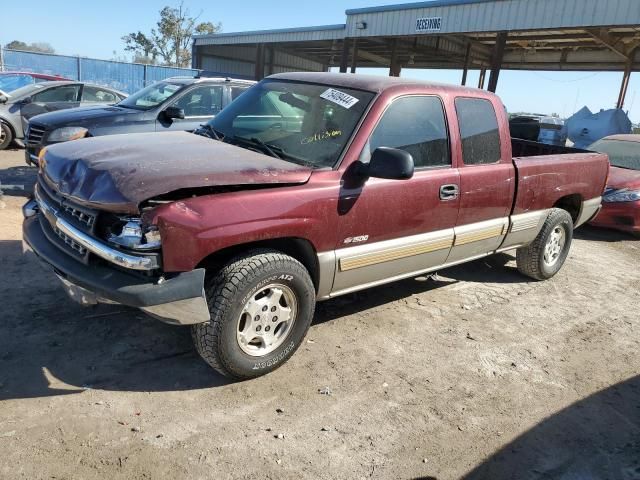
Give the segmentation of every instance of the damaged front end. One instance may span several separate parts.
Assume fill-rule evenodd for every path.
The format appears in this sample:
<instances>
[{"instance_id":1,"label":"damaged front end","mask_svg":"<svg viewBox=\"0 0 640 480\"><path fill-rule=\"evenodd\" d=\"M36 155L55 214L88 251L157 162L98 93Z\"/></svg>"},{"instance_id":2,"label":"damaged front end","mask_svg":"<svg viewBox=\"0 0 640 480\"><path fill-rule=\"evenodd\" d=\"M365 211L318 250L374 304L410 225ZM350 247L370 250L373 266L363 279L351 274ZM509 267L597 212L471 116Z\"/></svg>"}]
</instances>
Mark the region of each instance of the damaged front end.
<instances>
[{"instance_id":1,"label":"damaged front end","mask_svg":"<svg viewBox=\"0 0 640 480\"><path fill-rule=\"evenodd\" d=\"M141 217L119 216L113 214L88 210L48 190L40 178L35 190L35 197L23 207L24 222L23 235L26 248L36 254L41 261L57 275L70 298L85 306L101 303L113 303L136 307L165 322L173 324L188 325L209 321L210 317L204 290L204 270L200 269L189 272L169 274L161 270L161 238L157 227L145 224Z\"/></svg>"}]
</instances>

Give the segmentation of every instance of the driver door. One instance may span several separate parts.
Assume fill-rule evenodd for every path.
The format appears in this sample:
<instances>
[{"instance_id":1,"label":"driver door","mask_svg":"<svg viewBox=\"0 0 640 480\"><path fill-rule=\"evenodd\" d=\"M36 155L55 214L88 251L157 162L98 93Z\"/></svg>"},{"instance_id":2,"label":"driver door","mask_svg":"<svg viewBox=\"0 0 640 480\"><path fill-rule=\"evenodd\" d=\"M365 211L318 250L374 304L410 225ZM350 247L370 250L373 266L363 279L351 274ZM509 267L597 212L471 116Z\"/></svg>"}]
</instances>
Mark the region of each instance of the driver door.
<instances>
[{"instance_id":1,"label":"driver door","mask_svg":"<svg viewBox=\"0 0 640 480\"><path fill-rule=\"evenodd\" d=\"M347 176L339 199L339 243L336 252L338 262L333 288L335 295L417 274L445 264L454 242L454 232L460 204L459 186L460 176L452 161L450 142L442 100L436 96L411 95L396 99L383 114L360 158L366 164L377 147L389 147L404 150L412 155L415 165L414 177L408 180L386 180L369 178L364 184L354 182L354 187L349 187L350 180Z\"/></svg>"}]
</instances>

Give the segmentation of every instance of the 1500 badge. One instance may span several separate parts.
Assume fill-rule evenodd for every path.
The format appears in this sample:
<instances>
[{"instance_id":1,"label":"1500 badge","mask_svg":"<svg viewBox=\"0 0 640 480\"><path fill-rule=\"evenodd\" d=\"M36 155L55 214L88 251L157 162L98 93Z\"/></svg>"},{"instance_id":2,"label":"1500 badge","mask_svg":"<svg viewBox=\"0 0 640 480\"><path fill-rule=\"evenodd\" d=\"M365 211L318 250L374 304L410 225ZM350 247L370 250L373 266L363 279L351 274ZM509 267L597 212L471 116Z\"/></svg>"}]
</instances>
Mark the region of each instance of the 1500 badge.
<instances>
[{"instance_id":1,"label":"1500 badge","mask_svg":"<svg viewBox=\"0 0 640 480\"><path fill-rule=\"evenodd\" d=\"M351 237L347 238L344 240L344 244L362 243L368 241L369 237L368 235L363 235L365 236Z\"/></svg>"}]
</instances>

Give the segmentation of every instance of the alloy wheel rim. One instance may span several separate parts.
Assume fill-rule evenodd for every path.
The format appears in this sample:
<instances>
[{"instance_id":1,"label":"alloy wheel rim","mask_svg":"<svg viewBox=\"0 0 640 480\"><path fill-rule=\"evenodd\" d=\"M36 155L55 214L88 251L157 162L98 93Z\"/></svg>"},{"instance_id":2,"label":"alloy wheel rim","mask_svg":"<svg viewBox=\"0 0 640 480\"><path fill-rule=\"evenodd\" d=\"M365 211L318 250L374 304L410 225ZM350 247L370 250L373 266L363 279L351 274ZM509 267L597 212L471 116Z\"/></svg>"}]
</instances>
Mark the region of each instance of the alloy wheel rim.
<instances>
[{"instance_id":1,"label":"alloy wheel rim","mask_svg":"<svg viewBox=\"0 0 640 480\"><path fill-rule=\"evenodd\" d=\"M270 354L283 344L291 332L297 316L297 299L290 287L280 284L273 283L263 287L251 296L244 306L237 322L236 335L238 344L243 352L251 356L259 357Z\"/></svg>"},{"instance_id":2,"label":"alloy wheel rim","mask_svg":"<svg viewBox=\"0 0 640 480\"><path fill-rule=\"evenodd\" d=\"M4 129L0 127L0 144L3 144L6 138L6 133Z\"/></svg>"},{"instance_id":3,"label":"alloy wheel rim","mask_svg":"<svg viewBox=\"0 0 640 480\"><path fill-rule=\"evenodd\" d=\"M561 226L557 226L550 235L544 250L544 261L547 266L552 267L557 263L564 249L566 241L566 236L564 230Z\"/></svg>"}]
</instances>

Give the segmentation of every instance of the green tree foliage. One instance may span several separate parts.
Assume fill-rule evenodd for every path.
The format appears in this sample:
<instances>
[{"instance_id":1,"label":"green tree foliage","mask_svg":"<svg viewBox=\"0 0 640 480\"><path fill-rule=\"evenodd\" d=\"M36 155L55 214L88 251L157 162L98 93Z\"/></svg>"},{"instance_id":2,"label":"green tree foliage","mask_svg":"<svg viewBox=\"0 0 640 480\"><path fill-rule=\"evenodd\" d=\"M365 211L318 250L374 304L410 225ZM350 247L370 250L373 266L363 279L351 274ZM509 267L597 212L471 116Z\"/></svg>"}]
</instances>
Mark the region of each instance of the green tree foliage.
<instances>
[{"instance_id":1,"label":"green tree foliage","mask_svg":"<svg viewBox=\"0 0 640 480\"><path fill-rule=\"evenodd\" d=\"M221 28L221 23L215 24L211 22L198 22L200 15L193 17L182 2L178 7L165 7L159 12L160 16L157 26L148 34L138 31L122 37L126 51L133 52L135 60L142 63L161 63L167 65L181 67L189 67L191 63L191 50L190 45L193 34L210 34L219 32Z\"/></svg>"},{"instance_id":2,"label":"green tree foliage","mask_svg":"<svg viewBox=\"0 0 640 480\"><path fill-rule=\"evenodd\" d=\"M5 45L5 48L13 50L29 51L34 52L44 53L48 53L52 54L55 53L55 49L48 43L44 42L36 42L29 44L18 40L14 40Z\"/></svg>"}]
</instances>

